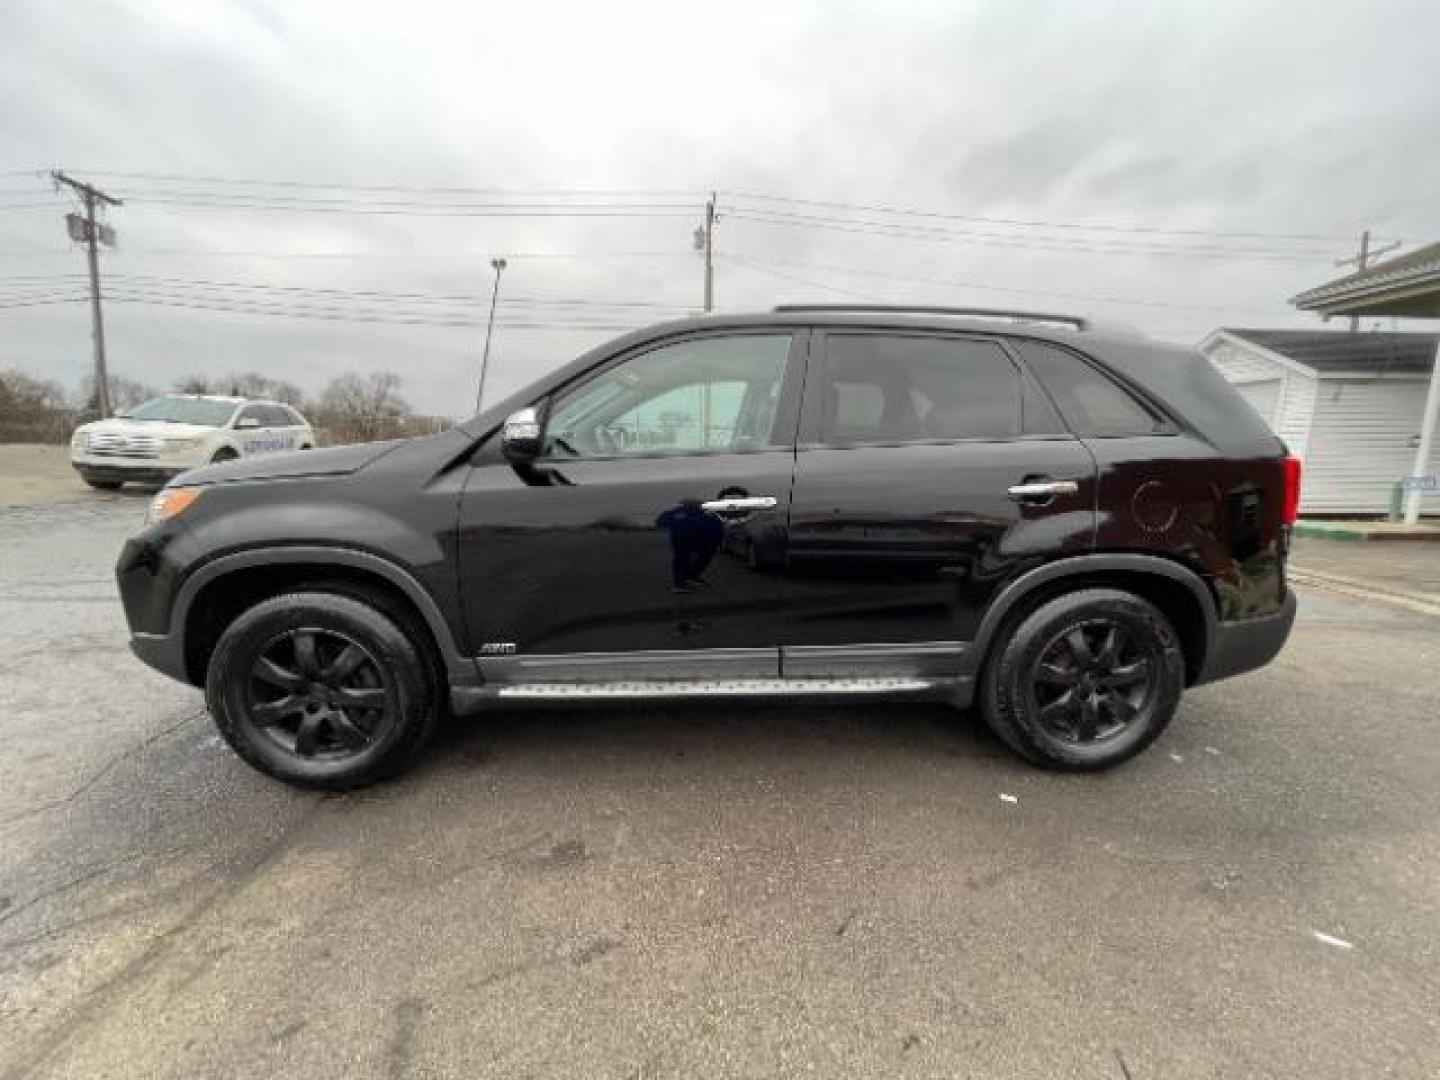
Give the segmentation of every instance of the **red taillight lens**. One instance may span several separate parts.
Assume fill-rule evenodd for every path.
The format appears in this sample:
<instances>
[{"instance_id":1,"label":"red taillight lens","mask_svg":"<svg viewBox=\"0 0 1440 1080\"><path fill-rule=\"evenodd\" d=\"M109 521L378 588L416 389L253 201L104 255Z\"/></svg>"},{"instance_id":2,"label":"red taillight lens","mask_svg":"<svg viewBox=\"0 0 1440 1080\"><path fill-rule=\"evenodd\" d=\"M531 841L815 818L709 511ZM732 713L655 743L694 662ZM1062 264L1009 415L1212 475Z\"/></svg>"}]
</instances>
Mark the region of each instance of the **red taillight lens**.
<instances>
[{"instance_id":1,"label":"red taillight lens","mask_svg":"<svg viewBox=\"0 0 1440 1080\"><path fill-rule=\"evenodd\" d=\"M1282 522L1287 525L1293 525L1297 520L1300 497L1302 466L1299 457L1288 455L1283 459L1284 483L1282 514Z\"/></svg>"}]
</instances>

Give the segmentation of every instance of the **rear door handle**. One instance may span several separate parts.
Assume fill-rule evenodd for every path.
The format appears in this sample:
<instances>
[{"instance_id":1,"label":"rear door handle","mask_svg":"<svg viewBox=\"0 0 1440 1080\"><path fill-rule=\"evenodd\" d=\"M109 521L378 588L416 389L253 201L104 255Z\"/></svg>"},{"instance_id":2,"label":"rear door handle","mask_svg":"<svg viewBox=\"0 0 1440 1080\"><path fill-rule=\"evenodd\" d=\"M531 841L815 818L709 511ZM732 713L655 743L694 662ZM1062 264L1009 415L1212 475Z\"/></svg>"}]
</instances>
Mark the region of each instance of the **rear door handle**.
<instances>
[{"instance_id":1,"label":"rear door handle","mask_svg":"<svg viewBox=\"0 0 1440 1080\"><path fill-rule=\"evenodd\" d=\"M706 511L714 513L743 513L776 508L777 502L776 498L768 496L754 496L719 499L703 502L700 507Z\"/></svg>"},{"instance_id":2,"label":"rear door handle","mask_svg":"<svg viewBox=\"0 0 1440 1080\"><path fill-rule=\"evenodd\" d=\"M1079 482L1072 480L1036 480L1021 483L1008 488L1007 493L1011 499L1018 501L1046 501L1058 495L1073 495L1079 491Z\"/></svg>"}]
</instances>

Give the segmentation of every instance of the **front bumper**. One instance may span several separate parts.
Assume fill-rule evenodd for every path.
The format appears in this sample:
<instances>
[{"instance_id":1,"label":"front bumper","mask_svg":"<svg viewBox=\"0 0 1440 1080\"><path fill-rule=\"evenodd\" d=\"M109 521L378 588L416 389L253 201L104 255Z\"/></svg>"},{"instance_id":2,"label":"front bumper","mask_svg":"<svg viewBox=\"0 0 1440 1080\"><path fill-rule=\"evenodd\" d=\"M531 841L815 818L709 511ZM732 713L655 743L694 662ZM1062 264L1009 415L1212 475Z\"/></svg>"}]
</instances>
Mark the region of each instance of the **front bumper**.
<instances>
[{"instance_id":1,"label":"front bumper","mask_svg":"<svg viewBox=\"0 0 1440 1080\"><path fill-rule=\"evenodd\" d=\"M1195 681L1195 685L1216 681L1260 668L1275 658L1289 637L1297 613L1297 601L1293 589L1287 589L1287 595L1280 611L1275 614L1217 624L1201 673Z\"/></svg>"},{"instance_id":2,"label":"front bumper","mask_svg":"<svg viewBox=\"0 0 1440 1080\"><path fill-rule=\"evenodd\" d=\"M83 479L104 482L130 482L152 484L163 484L194 467L189 465L169 466L147 464L118 464L113 462L99 463L72 460L72 466Z\"/></svg>"},{"instance_id":3,"label":"front bumper","mask_svg":"<svg viewBox=\"0 0 1440 1080\"><path fill-rule=\"evenodd\" d=\"M189 682L186 670L183 644L177 634L159 634L140 632L133 632L130 639L130 648L136 657L151 667L181 682Z\"/></svg>"}]
</instances>

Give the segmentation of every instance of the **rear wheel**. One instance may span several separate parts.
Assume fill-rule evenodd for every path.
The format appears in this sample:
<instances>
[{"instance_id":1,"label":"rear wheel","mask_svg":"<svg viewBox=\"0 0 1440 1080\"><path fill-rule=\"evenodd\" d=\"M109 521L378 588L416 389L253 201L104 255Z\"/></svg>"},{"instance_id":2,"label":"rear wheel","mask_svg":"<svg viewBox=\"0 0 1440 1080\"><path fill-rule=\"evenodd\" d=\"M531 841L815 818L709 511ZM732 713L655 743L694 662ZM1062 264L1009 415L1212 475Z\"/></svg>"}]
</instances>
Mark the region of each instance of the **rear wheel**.
<instances>
[{"instance_id":1,"label":"rear wheel","mask_svg":"<svg viewBox=\"0 0 1440 1080\"><path fill-rule=\"evenodd\" d=\"M1165 729L1178 706L1184 683L1183 655L1174 629L1159 610L1138 596L1120 590L1096 588L1078 591L1049 600L1019 622L988 663L981 690L981 707L988 725L1012 748L1035 763L1051 769L1090 771L1111 767L1139 753Z\"/></svg>"},{"instance_id":2,"label":"rear wheel","mask_svg":"<svg viewBox=\"0 0 1440 1080\"><path fill-rule=\"evenodd\" d=\"M400 770L429 738L438 715L433 669L419 635L401 619L360 598L323 592L300 592L265 600L240 615L223 634L210 660L206 682L207 700L221 734L242 758L261 771L293 785L335 790L348 789L376 781Z\"/></svg>"}]
</instances>

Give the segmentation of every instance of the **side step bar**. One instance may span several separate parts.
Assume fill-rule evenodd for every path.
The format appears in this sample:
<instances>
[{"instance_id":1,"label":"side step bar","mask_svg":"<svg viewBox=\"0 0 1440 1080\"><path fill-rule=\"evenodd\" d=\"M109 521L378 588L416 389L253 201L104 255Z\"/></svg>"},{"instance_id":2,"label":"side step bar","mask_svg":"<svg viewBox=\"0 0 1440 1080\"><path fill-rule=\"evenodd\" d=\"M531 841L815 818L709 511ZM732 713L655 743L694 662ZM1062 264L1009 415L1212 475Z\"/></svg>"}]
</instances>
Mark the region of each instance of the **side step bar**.
<instances>
[{"instance_id":1,"label":"side step bar","mask_svg":"<svg viewBox=\"0 0 1440 1080\"><path fill-rule=\"evenodd\" d=\"M912 676L875 676L867 677L697 679L693 680L630 680L610 682L538 682L495 684L479 687L452 687L452 703L457 714L494 704L529 702L634 701L705 697L780 698L869 696L882 697L918 697L969 704L971 679Z\"/></svg>"}]
</instances>

